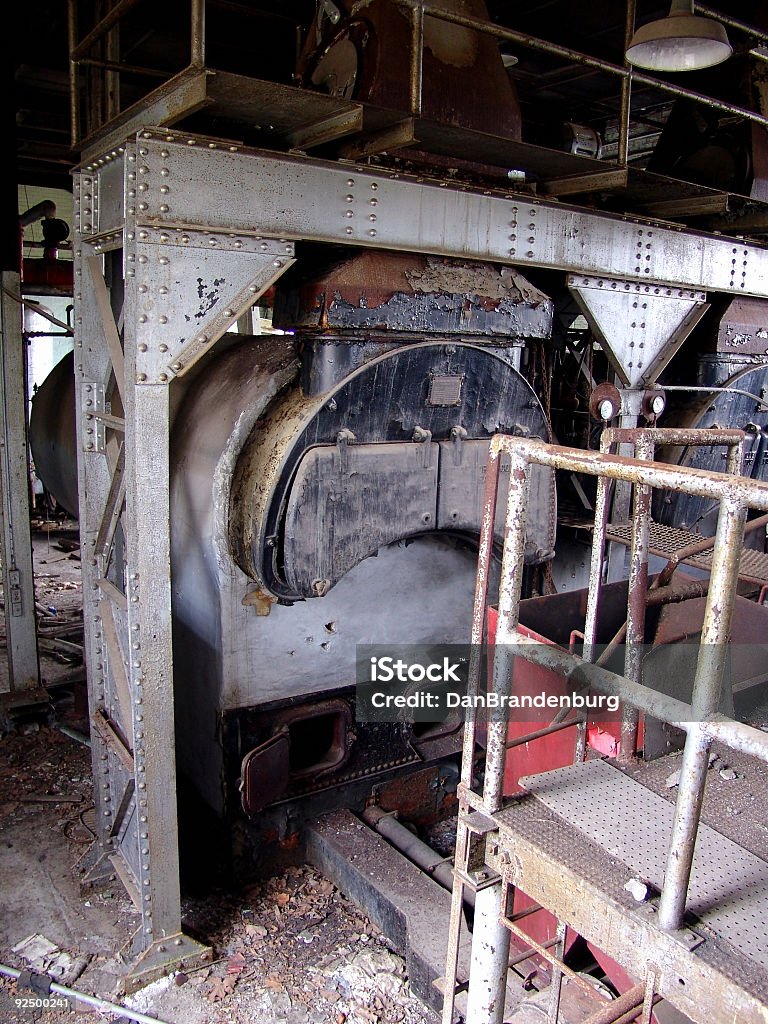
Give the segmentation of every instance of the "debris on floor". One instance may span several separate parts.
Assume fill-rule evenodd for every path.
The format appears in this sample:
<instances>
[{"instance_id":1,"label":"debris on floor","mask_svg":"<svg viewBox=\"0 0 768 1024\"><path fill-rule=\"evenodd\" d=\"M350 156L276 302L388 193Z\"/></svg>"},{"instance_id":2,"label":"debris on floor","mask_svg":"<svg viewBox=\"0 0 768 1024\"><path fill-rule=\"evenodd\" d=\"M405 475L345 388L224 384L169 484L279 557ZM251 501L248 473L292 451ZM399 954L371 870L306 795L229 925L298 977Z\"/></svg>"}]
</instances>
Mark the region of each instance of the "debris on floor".
<instances>
[{"instance_id":1,"label":"debris on floor","mask_svg":"<svg viewBox=\"0 0 768 1024\"><path fill-rule=\"evenodd\" d=\"M404 964L389 942L361 911L317 871L306 865L289 868L274 877L238 890L219 890L183 901L184 928L213 946L215 959L203 968L166 977L126 997L122 980L126 967L117 954L139 922L132 905L120 887L81 896L72 870L93 837L89 751L85 746L44 723L35 730L7 733L0 746L0 781L5 797L0 805L0 961L8 966L48 973L56 982L134 1009L169 1024L254 1024L435 1024L436 1017L409 993ZM14 1001L36 997L8 978L0 978L0 1021L37 1021L42 1024L91 1024L96 1019L116 1019L103 1011L96 1014L81 1005L39 1004L34 1015Z\"/></svg>"}]
</instances>

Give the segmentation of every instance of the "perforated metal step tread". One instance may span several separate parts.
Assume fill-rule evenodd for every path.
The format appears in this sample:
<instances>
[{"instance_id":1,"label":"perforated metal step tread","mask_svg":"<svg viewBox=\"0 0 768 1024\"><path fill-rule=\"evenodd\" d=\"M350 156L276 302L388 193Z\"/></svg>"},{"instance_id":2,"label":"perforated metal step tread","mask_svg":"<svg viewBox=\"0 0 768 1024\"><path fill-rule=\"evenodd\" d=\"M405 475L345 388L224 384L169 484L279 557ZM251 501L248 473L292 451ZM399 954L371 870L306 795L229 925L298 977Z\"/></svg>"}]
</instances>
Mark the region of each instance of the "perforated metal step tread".
<instances>
[{"instance_id":1,"label":"perforated metal step tread","mask_svg":"<svg viewBox=\"0 0 768 1024\"><path fill-rule=\"evenodd\" d=\"M649 540L649 549L652 555L668 558L686 547L703 539L701 535L682 529L651 522ZM749 548L744 548L741 554L739 570L739 579L760 585L768 584L768 555ZM606 535L609 540L628 545L631 541L631 526L627 524L608 524ZM687 558L685 564L711 572L712 550Z\"/></svg>"},{"instance_id":2,"label":"perforated metal step tread","mask_svg":"<svg viewBox=\"0 0 768 1024\"><path fill-rule=\"evenodd\" d=\"M674 814L674 804L655 794L605 761L591 761L520 780L526 790L571 826L629 868L632 874L661 890ZM758 964L768 968L768 933L764 925L768 917L768 864L703 823L699 828L687 908L710 928Z\"/></svg>"}]
</instances>

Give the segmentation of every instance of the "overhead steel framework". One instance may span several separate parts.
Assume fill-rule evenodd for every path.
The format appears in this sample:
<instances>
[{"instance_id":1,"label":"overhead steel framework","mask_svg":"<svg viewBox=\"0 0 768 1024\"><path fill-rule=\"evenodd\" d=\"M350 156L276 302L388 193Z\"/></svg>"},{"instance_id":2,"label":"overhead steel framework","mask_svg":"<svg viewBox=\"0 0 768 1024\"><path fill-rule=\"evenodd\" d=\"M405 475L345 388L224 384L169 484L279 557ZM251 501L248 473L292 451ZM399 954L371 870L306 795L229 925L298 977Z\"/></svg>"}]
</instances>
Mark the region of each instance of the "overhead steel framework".
<instances>
[{"instance_id":1,"label":"overhead steel framework","mask_svg":"<svg viewBox=\"0 0 768 1024\"><path fill-rule=\"evenodd\" d=\"M681 230L634 218L605 215L507 192L463 187L423 177L252 150L221 140L148 127L109 151L91 154L75 173L75 328L84 612L93 743L98 839L83 874L87 882L118 874L140 909L143 921L133 943L135 985L172 964L208 954L182 932L178 872L169 542L169 439L172 383L211 351L223 334L294 261L294 241L305 240L495 261L586 274L611 304L634 292L649 308L694 289L694 305L709 291L768 297L768 250L748 242Z\"/></svg>"}]
</instances>

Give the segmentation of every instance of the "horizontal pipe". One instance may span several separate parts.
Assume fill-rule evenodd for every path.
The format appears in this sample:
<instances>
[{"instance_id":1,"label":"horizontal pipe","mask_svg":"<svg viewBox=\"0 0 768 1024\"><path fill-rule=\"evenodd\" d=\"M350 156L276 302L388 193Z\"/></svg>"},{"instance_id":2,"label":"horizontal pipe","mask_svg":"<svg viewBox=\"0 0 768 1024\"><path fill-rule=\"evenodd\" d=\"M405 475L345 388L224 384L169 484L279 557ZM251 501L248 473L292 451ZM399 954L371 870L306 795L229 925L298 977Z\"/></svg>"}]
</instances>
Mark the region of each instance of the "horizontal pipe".
<instances>
[{"instance_id":1,"label":"horizontal pipe","mask_svg":"<svg viewBox=\"0 0 768 1024\"><path fill-rule=\"evenodd\" d=\"M135 1021L139 1024L165 1024L161 1020L119 1004L52 982L50 986L50 991L56 994L71 998L100 1010ZM0 963L0 973L17 981L23 972Z\"/></svg>"},{"instance_id":2,"label":"horizontal pipe","mask_svg":"<svg viewBox=\"0 0 768 1024\"><path fill-rule=\"evenodd\" d=\"M527 960L537 955L537 950L529 946L528 948L510 959L508 964L509 968L514 967ZM557 944L558 939L552 939L546 941L541 944L542 948L546 949L550 949Z\"/></svg>"},{"instance_id":3,"label":"horizontal pipe","mask_svg":"<svg viewBox=\"0 0 768 1024\"><path fill-rule=\"evenodd\" d=\"M768 42L768 34L732 16L716 10L705 4L699 3L694 0L693 8L695 12L704 16L712 18L728 26L739 30L762 42Z\"/></svg>"},{"instance_id":4,"label":"horizontal pipe","mask_svg":"<svg viewBox=\"0 0 768 1024\"><path fill-rule=\"evenodd\" d=\"M634 1007L619 1017L614 1022L614 1024L631 1024L636 1020L643 1011L645 1004L641 1004ZM657 995L652 998L652 1005L654 1005L660 1001L661 997Z\"/></svg>"},{"instance_id":5,"label":"horizontal pipe","mask_svg":"<svg viewBox=\"0 0 768 1024\"><path fill-rule=\"evenodd\" d=\"M705 470L644 461L598 452L572 448L497 434L490 441L491 457L497 457L502 452L521 457L531 463L555 469L582 473L592 476L605 475L634 484L645 484L657 488L678 489L690 494L720 500L724 497L760 511L768 511L768 483Z\"/></svg>"},{"instance_id":6,"label":"horizontal pipe","mask_svg":"<svg viewBox=\"0 0 768 1024\"><path fill-rule=\"evenodd\" d=\"M505 745L507 751L514 748L558 732L566 728L570 728L576 726L580 723L580 719L576 719L569 721L556 721L544 728L531 732L507 742Z\"/></svg>"},{"instance_id":7,"label":"horizontal pipe","mask_svg":"<svg viewBox=\"0 0 768 1024\"><path fill-rule=\"evenodd\" d=\"M752 399L764 409L768 409L768 403L761 397L743 389L728 386L724 387L691 386L687 385L664 385L664 391L677 391L697 393L727 393L738 394Z\"/></svg>"},{"instance_id":8,"label":"horizontal pipe","mask_svg":"<svg viewBox=\"0 0 768 1024\"><path fill-rule=\"evenodd\" d=\"M40 219L48 219L56 217L56 206L54 202L50 200L43 200L27 210L23 213L19 215L19 226L24 227L29 225Z\"/></svg>"},{"instance_id":9,"label":"horizontal pipe","mask_svg":"<svg viewBox=\"0 0 768 1024\"><path fill-rule=\"evenodd\" d=\"M90 748L91 746L91 741L89 736L65 724L55 724L55 729L65 735L79 743Z\"/></svg>"},{"instance_id":10,"label":"horizontal pipe","mask_svg":"<svg viewBox=\"0 0 768 1024\"><path fill-rule=\"evenodd\" d=\"M568 679L575 689L591 688L599 693L615 696L652 716L686 732L691 724L691 706L639 683L634 683L595 664L591 664L560 648L544 644L521 633L512 633L509 638L497 636L496 645L507 643L515 647L514 654L534 664L540 665ZM768 762L768 734L716 712L703 723L704 732L712 739L723 743L730 748Z\"/></svg>"},{"instance_id":11,"label":"horizontal pipe","mask_svg":"<svg viewBox=\"0 0 768 1024\"><path fill-rule=\"evenodd\" d=\"M638 984L602 1007L585 1020L583 1024L613 1024L628 1011L642 1007L645 993L644 985Z\"/></svg>"},{"instance_id":12,"label":"horizontal pipe","mask_svg":"<svg viewBox=\"0 0 768 1024\"><path fill-rule=\"evenodd\" d=\"M668 427L664 428L606 428L601 435L601 444L632 443L648 443L656 447L665 445L678 446L713 446L720 445L732 447L738 446L743 440L745 435L741 429L699 428L687 428Z\"/></svg>"},{"instance_id":13,"label":"horizontal pipe","mask_svg":"<svg viewBox=\"0 0 768 1024\"><path fill-rule=\"evenodd\" d=\"M596 69L623 79L631 77L632 82L650 86L666 93L694 101L718 110L724 111L768 127L768 117L742 107L712 98L702 94L638 72L634 69L589 56L567 47L545 41L523 32L498 26L484 20L442 9L420 0L398 0L409 8L422 7L425 15L526 47L555 55L572 62Z\"/></svg>"},{"instance_id":14,"label":"horizontal pipe","mask_svg":"<svg viewBox=\"0 0 768 1024\"><path fill-rule=\"evenodd\" d=\"M171 73L160 70L113 61L86 57L75 60L76 65L93 67L130 74L159 78L166 80L171 77Z\"/></svg>"},{"instance_id":15,"label":"horizontal pipe","mask_svg":"<svg viewBox=\"0 0 768 1024\"><path fill-rule=\"evenodd\" d=\"M375 806L370 806L361 814L365 821L405 856L446 889L452 890L454 881L453 866L390 814ZM474 906L474 893L467 887L464 887L464 901Z\"/></svg>"}]
</instances>

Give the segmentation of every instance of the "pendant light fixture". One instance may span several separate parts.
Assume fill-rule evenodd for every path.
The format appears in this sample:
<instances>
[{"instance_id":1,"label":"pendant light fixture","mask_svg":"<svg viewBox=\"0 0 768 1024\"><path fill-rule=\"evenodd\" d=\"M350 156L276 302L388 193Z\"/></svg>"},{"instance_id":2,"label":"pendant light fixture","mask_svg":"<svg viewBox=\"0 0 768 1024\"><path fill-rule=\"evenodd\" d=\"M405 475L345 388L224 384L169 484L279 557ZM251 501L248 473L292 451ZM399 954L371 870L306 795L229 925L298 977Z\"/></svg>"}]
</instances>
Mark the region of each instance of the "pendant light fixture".
<instances>
[{"instance_id":1,"label":"pendant light fixture","mask_svg":"<svg viewBox=\"0 0 768 1024\"><path fill-rule=\"evenodd\" d=\"M693 15L693 0L672 0L669 16L651 22L637 29L626 52L626 59L633 65L654 71L679 71L696 70L715 65L727 59L733 52L723 25L714 19Z\"/></svg>"}]
</instances>

